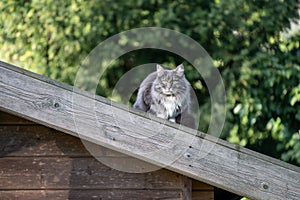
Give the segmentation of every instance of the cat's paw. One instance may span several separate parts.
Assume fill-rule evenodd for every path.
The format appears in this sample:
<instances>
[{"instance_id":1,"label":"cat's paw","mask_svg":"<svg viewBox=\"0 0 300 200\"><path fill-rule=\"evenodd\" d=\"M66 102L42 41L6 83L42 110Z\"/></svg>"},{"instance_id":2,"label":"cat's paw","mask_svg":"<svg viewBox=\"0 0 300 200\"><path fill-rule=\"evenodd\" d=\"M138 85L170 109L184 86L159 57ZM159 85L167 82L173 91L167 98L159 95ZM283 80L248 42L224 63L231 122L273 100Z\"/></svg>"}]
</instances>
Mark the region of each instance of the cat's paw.
<instances>
[{"instance_id":1,"label":"cat's paw","mask_svg":"<svg viewBox=\"0 0 300 200\"><path fill-rule=\"evenodd\" d=\"M168 120L175 123L176 122L175 118L171 118Z\"/></svg>"},{"instance_id":2,"label":"cat's paw","mask_svg":"<svg viewBox=\"0 0 300 200\"><path fill-rule=\"evenodd\" d=\"M160 113L156 115L158 117L164 119L168 119L168 116L167 115L163 113Z\"/></svg>"}]
</instances>

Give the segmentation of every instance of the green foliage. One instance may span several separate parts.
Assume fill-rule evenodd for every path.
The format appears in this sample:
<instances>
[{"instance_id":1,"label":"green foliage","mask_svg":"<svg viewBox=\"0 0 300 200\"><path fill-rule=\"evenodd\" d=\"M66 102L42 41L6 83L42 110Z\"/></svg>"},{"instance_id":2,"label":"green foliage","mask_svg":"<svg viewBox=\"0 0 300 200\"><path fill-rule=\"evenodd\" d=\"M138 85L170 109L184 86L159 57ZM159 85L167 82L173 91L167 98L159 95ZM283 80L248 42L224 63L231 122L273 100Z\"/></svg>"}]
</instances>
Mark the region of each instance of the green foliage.
<instances>
[{"instance_id":1,"label":"green foliage","mask_svg":"<svg viewBox=\"0 0 300 200\"><path fill-rule=\"evenodd\" d=\"M218 0L211 1L197 0L188 2L182 1L143 0L113 1L94 1L72 0L60 1L36 0L29 1L15 0L1 0L0 5L0 59L16 64L30 70L72 85L80 63L98 43L109 37L122 31L138 27L155 26L176 30L188 35L201 44L213 58L216 65L221 72L226 86L227 106L227 122L222 136L230 141L298 165L300 164L300 147L298 134L300 118L300 52L299 47L300 35L296 34L288 38L282 37L282 31L290 27L290 20L298 17L296 6L298 0L268 0L252 1ZM109 97L115 84L123 74L135 66L146 63L156 62L174 66L184 61L180 57L168 52L147 49L129 53L118 59L105 73L96 93ZM186 74L194 89L201 105L202 115L200 126L200 130L206 130L210 119L210 104L209 95L204 81L188 63L184 62L187 66Z\"/></svg>"}]
</instances>

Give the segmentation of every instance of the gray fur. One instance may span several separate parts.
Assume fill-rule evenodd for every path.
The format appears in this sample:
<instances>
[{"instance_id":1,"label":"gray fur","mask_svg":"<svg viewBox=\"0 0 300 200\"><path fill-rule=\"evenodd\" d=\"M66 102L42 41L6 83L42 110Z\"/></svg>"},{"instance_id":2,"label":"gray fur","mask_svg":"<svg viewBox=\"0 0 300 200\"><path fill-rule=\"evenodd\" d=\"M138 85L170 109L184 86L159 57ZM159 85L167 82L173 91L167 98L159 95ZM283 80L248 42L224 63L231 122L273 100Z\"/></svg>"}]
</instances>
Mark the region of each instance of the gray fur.
<instances>
[{"instance_id":1,"label":"gray fur","mask_svg":"<svg viewBox=\"0 0 300 200\"><path fill-rule=\"evenodd\" d=\"M186 79L184 75L184 68L182 64L173 70L167 70L157 64L157 70L154 72L148 75L140 85L136 101L133 106L134 108L145 111L145 112L149 112L161 118L171 120L169 121L175 122L177 117L184 112L189 112L190 102L190 88L189 83Z\"/></svg>"}]
</instances>

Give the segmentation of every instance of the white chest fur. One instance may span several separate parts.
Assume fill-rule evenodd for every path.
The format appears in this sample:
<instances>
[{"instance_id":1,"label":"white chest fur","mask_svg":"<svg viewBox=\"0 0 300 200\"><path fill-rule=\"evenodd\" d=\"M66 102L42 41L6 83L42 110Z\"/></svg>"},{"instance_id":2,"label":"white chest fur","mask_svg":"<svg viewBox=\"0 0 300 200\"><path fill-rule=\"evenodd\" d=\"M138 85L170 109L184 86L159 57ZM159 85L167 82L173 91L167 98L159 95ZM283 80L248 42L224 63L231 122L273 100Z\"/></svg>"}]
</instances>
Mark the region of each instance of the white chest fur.
<instances>
[{"instance_id":1,"label":"white chest fur","mask_svg":"<svg viewBox=\"0 0 300 200\"><path fill-rule=\"evenodd\" d=\"M177 100L176 97L172 96L168 97L167 96L164 100L163 104L166 110L168 116L170 117L174 117L174 116L178 111L180 106L181 106Z\"/></svg>"}]
</instances>

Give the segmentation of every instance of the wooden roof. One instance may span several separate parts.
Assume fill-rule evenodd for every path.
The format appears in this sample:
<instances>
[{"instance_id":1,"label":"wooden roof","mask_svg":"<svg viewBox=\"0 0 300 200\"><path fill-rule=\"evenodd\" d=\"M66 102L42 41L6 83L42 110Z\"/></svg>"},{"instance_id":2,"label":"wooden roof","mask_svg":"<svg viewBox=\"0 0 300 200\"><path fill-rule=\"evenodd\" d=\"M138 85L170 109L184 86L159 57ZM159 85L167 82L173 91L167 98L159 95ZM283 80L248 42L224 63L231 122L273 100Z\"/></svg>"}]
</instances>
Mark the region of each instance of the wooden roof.
<instances>
[{"instance_id":1,"label":"wooden roof","mask_svg":"<svg viewBox=\"0 0 300 200\"><path fill-rule=\"evenodd\" d=\"M157 118L149 119L145 113L133 110L125 106L101 97L22 69L16 67L0 61L0 109L15 115L61 131L111 149L120 152L130 155L155 165L162 166L168 169L195 179L246 197L257 199L300 199L300 168L227 142L206 134L175 124L169 123ZM164 149L159 151L156 149Z\"/></svg>"}]
</instances>

